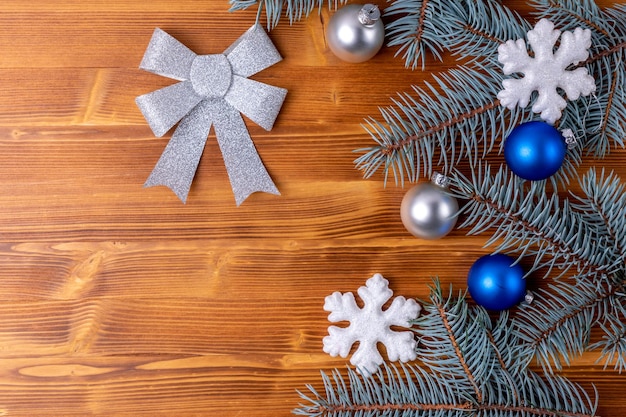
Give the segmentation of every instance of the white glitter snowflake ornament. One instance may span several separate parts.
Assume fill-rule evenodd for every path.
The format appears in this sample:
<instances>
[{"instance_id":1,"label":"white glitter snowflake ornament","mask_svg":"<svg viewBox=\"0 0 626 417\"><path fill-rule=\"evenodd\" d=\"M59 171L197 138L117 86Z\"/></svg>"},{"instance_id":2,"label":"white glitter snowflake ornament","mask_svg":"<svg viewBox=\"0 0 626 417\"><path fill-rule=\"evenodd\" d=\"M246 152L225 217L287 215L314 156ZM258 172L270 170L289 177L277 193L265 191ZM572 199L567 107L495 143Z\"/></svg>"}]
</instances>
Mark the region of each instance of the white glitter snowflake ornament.
<instances>
[{"instance_id":1,"label":"white glitter snowflake ornament","mask_svg":"<svg viewBox=\"0 0 626 417\"><path fill-rule=\"evenodd\" d=\"M328 328L329 335L323 338L323 351L333 356L347 357L353 344L358 341L359 345L356 351L352 356L350 361L362 375L373 374L384 361L377 347L377 343L381 342L386 346L388 360L405 362L416 359L416 343L413 332L407 331L393 331L390 326L410 327L409 321L418 317L421 307L414 299L406 299L401 296L395 298L387 310L382 310L383 305L392 297L393 291L389 289L387 280L381 274L376 274L366 281L366 286L358 288L358 294L364 303L363 308L359 308L355 301L353 293L344 293L336 292L325 298L324 310L331 312L328 317L330 322L350 321L349 327L341 328L333 325Z\"/></svg>"},{"instance_id":2,"label":"white glitter snowflake ornament","mask_svg":"<svg viewBox=\"0 0 626 417\"><path fill-rule=\"evenodd\" d=\"M586 68L567 69L571 64L575 65L589 57L588 49L591 45L591 33L589 29L576 28L573 32L554 30L554 24L546 19L542 19L527 33L528 41L534 53L534 57L529 56L524 39L509 40L498 48L498 61L503 64L503 74L523 73L524 77L520 79L504 79L503 84L504 90L500 91L497 96L503 106L512 109L516 106L525 107L529 104L533 91L538 91L538 96L531 109L536 113L541 113L541 118L548 123L553 124L559 119L567 103L556 89L562 89L569 100L577 100L581 95L586 96L594 92L596 88L594 78L589 75ZM560 46L554 51L555 45L560 36Z\"/></svg>"}]
</instances>

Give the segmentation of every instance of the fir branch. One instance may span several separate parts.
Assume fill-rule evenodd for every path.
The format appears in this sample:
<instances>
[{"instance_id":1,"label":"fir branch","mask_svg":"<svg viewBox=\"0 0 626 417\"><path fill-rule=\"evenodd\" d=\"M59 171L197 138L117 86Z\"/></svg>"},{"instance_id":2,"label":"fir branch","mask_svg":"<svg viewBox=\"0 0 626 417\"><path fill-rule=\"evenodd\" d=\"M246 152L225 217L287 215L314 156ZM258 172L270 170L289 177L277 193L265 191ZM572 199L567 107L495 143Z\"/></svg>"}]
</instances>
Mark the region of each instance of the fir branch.
<instances>
[{"instance_id":1,"label":"fir branch","mask_svg":"<svg viewBox=\"0 0 626 417\"><path fill-rule=\"evenodd\" d=\"M523 180L512 174L503 166L492 176L490 166L481 164L473 169L471 181L457 170L452 177L451 188L457 197L467 200L467 204L461 209L466 218L460 227L473 227L467 234L479 234L489 230L495 230L486 245L496 245L496 251L513 252L534 257L535 262L527 274L546 267L545 276L549 276L554 268L561 270L561 276L574 268L580 279L601 280L617 272L621 266L611 250L611 244L605 236L599 234L582 220L580 214L572 210L567 200L561 203L557 194L546 196L546 182L532 182L526 190Z\"/></svg>"},{"instance_id":2,"label":"fir branch","mask_svg":"<svg viewBox=\"0 0 626 417\"><path fill-rule=\"evenodd\" d=\"M573 30L577 27L581 26L589 29L596 34L594 41L598 41L597 36L609 37L612 31L606 19L603 19L601 7L600 9L593 0L532 0L531 5L536 9L535 14L540 18L546 18L550 20L558 27L562 30Z\"/></svg>"},{"instance_id":3,"label":"fir branch","mask_svg":"<svg viewBox=\"0 0 626 417\"><path fill-rule=\"evenodd\" d=\"M469 235L496 228L487 244L498 244L497 251L511 251L534 257L534 264L527 273L548 267L545 276L551 275L554 268L561 270L560 276L575 269L574 283L558 283L549 287L549 291L541 291L531 306L526 306L513 321L521 344L519 354L527 362L534 357L545 370L561 369L563 364L569 364L571 359L589 348L589 335L592 327L602 319L617 323L621 313L618 307L623 300L625 282L621 272L624 265L623 245L626 228L626 196L618 178L613 175L598 177L593 169L580 180L584 197L577 197L578 203L571 205L568 200L561 202L556 194L546 196L545 184L535 182L525 188L524 182L501 167L495 175L491 175L489 166L479 167L474 171L471 181L459 173L453 177L452 188L460 190L456 196L469 200L464 209L467 217L462 227L473 225ZM607 333L605 344L609 360L612 349L623 353L623 337L617 325L602 327Z\"/></svg>"},{"instance_id":4,"label":"fir branch","mask_svg":"<svg viewBox=\"0 0 626 417\"><path fill-rule=\"evenodd\" d=\"M523 18L496 0L477 0L469 2L452 2L444 0L395 0L385 11L384 16L393 20L385 27L389 39L388 46L399 46L396 56L401 54L406 66L415 69L421 61L422 70L425 66L427 51L440 60L442 51L450 51L461 58L496 61L495 55L498 45L511 38L524 37L530 26Z\"/></svg>"},{"instance_id":5,"label":"fir branch","mask_svg":"<svg viewBox=\"0 0 626 417\"><path fill-rule=\"evenodd\" d=\"M368 178L381 168L384 172L386 185L389 174L393 174L396 184L403 184L406 176L409 182L417 182L422 174L429 178L435 165L445 173L449 172L458 161L466 159L475 160L491 151L497 140L506 135L519 123L530 118L527 111L519 108L512 111L502 109L495 97L500 88L502 74L479 65L455 68L435 78L437 85L426 84L427 88L413 87L413 94L399 95L399 99L393 100L394 106L379 109L384 122L371 118L367 119L364 128L378 145L356 150L365 153L355 160L356 167L364 172L364 177ZM502 117L502 112L506 113L507 117Z\"/></svg>"},{"instance_id":6,"label":"fir branch","mask_svg":"<svg viewBox=\"0 0 626 417\"><path fill-rule=\"evenodd\" d=\"M514 355L516 345L506 311L493 323L482 306L468 306L463 295L457 298L451 294L443 296L438 280L431 288L431 303L425 303L427 317L417 320L415 329L419 336L418 358L428 369L411 365L386 365L375 374L364 377L349 368L345 377L336 369L330 377L322 372L325 394L320 394L309 384L309 394L299 393L304 403L293 412L298 415L346 417L353 416L387 416L396 415L422 417L468 417L478 415L488 415L494 417L536 416L563 417L590 417L595 415L597 396L594 401L577 385L564 378L549 376L542 377L531 371L513 364L519 362ZM471 373L473 384L466 379ZM515 371L506 368L512 364Z\"/></svg>"},{"instance_id":7,"label":"fir branch","mask_svg":"<svg viewBox=\"0 0 626 417\"><path fill-rule=\"evenodd\" d=\"M461 59L472 61L477 60L483 64L498 67L498 47L510 39L524 39L528 31L533 27L516 12L503 5L500 1L491 0L466 1L466 13L463 21L457 21L455 25L451 25L446 32L442 35L445 47Z\"/></svg>"},{"instance_id":8,"label":"fir branch","mask_svg":"<svg viewBox=\"0 0 626 417\"><path fill-rule=\"evenodd\" d=\"M403 184L406 176L410 182L417 182L421 174L431 176L435 165L446 174L463 158L475 161L478 155L477 150L489 151L494 145L495 138L504 139L516 124L531 120L530 110L516 108L512 112L501 108L496 97L501 88L503 75L496 59L498 42L510 38L525 37L526 21L492 26L492 13L507 21L514 20L512 13L498 2L489 0L441 5L435 0L429 0L426 10L454 10L444 16L430 15L423 23L442 25L448 35L439 35L437 45L450 50L466 51L464 57L483 56L481 62L451 70L435 78L436 86L427 83L425 89L413 86L413 94L400 94L391 107L381 108L382 122L371 117L366 119L364 128L378 145L356 150L365 154L355 160L356 167L364 172L367 179L380 169L384 171L385 185L390 173L395 177L395 182ZM598 156L605 156L612 147L623 147L626 134L626 96L622 88L626 80L626 68L624 64L626 40L626 7L617 7L604 12L591 6L588 13L572 1L549 2L541 14L562 22L573 13L564 7L554 8L550 4L566 3L582 13L579 17L580 22L591 21L594 16L605 17L601 27L595 28L591 57L584 63L597 80L596 95L581 98L567 106L559 123L562 128L571 128L581 140L579 145L566 161L565 166L552 181L566 183L568 177L574 175L584 148ZM394 12L410 12L411 8L426 4L412 0L396 0L397 8ZM411 25L406 23L404 38L415 40L409 34ZM440 29L433 27L431 35L435 36Z\"/></svg>"},{"instance_id":9,"label":"fir branch","mask_svg":"<svg viewBox=\"0 0 626 417\"><path fill-rule=\"evenodd\" d=\"M346 3L347 0L229 0L231 12L240 10L244 10L252 6L257 5L257 12L256 23L259 23L263 9L265 10L267 30L271 31L279 23L284 8L284 14L288 17L290 25L291 24L309 16L313 10L318 9L318 13L326 3L329 9L336 9L338 5Z\"/></svg>"},{"instance_id":10,"label":"fir branch","mask_svg":"<svg viewBox=\"0 0 626 417\"><path fill-rule=\"evenodd\" d=\"M606 321L607 324L601 322L600 325L605 334L601 340L591 345L589 349L602 349L601 355L598 361L605 361L604 368L606 369L612 362L615 368L619 373L626 369L626 293L615 294L619 297L620 304L618 308L620 313L610 316Z\"/></svg>"},{"instance_id":11,"label":"fir branch","mask_svg":"<svg viewBox=\"0 0 626 417\"><path fill-rule=\"evenodd\" d=\"M625 147L626 126L624 122L626 115L626 97L623 91L623 86L626 79L625 53L626 45L626 6L620 5L602 11L592 0L538 0L533 3L538 9L538 18L549 18L561 30L573 30L577 27L582 27L590 30L592 35L591 56L588 60L578 65L587 67L596 80L597 87L595 95L578 100L566 108L563 118L570 126L580 126L579 135L585 137L585 145L589 152L598 157L604 157L613 147Z\"/></svg>"},{"instance_id":12,"label":"fir branch","mask_svg":"<svg viewBox=\"0 0 626 417\"><path fill-rule=\"evenodd\" d=\"M490 371L490 367L486 366L490 361L490 340L486 333L479 337L479 329L487 319L486 317L476 317L473 321L470 317L467 305L460 296L455 301L451 292L448 298L444 299L438 281L431 291L431 304L425 307L425 312L413 322L422 336L418 348L418 356L433 372L444 375L456 385L472 391L478 402L483 402L483 393L477 381L486 375L482 373ZM463 334L457 337L458 329L463 329ZM468 334L477 336L473 340L467 337ZM473 363L469 363L466 359L470 359Z\"/></svg>"},{"instance_id":13,"label":"fir branch","mask_svg":"<svg viewBox=\"0 0 626 417\"><path fill-rule=\"evenodd\" d=\"M621 258L622 263L626 263L626 186L622 184L620 178L612 172L606 175L604 169L598 174L595 168L591 168L579 181L584 196L578 196L571 193L573 200L572 207L582 214L582 219L600 235L607 236L613 244L614 257Z\"/></svg>"},{"instance_id":14,"label":"fir branch","mask_svg":"<svg viewBox=\"0 0 626 417\"><path fill-rule=\"evenodd\" d=\"M546 373L562 369L563 365L569 365L572 359L590 349L589 340L591 330L599 321L617 316L616 303L620 302L621 293L624 287L606 284L600 285L579 279L574 284L558 282L554 285L549 285L547 290L539 290L532 304L523 307L512 321L516 336L521 342L517 347L517 354L522 362L528 363L534 358ZM614 338L611 334L605 329L608 338Z\"/></svg>"},{"instance_id":15,"label":"fir branch","mask_svg":"<svg viewBox=\"0 0 626 417\"><path fill-rule=\"evenodd\" d=\"M464 6L446 0L394 0L384 11L383 18L391 20L385 27L386 35L389 40L387 46L392 47L398 46L395 56L401 55L405 62L405 66L415 70L420 62L422 70L425 68L427 53L432 54L436 59L441 60L444 49L444 40L441 34L465 14Z\"/></svg>"},{"instance_id":16,"label":"fir branch","mask_svg":"<svg viewBox=\"0 0 626 417\"><path fill-rule=\"evenodd\" d=\"M589 152L598 157L605 157L613 147L625 147L626 127L624 120L626 116L626 96L623 89L626 78L625 55L626 47L626 40L605 50L590 59L588 65L590 72L596 79L597 91L595 95L585 98L575 105L566 108L566 116L573 120L573 126L581 126L582 133L586 138L584 143Z\"/></svg>"}]
</instances>

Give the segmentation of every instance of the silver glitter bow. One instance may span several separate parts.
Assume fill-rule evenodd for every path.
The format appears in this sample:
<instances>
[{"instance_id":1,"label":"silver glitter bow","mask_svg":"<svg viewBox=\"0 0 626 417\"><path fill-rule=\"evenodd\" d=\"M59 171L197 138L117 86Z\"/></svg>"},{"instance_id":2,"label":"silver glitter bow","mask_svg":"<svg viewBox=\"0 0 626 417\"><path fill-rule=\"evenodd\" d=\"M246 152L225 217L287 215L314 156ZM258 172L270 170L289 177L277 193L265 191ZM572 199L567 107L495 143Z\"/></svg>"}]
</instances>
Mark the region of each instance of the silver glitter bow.
<instances>
[{"instance_id":1,"label":"silver glitter bow","mask_svg":"<svg viewBox=\"0 0 626 417\"><path fill-rule=\"evenodd\" d=\"M262 27L257 24L249 29L222 54L208 55L197 55L184 45L161 29L155 29L139 68L182 82L137 97L136 102L156 137L161 137L176 124L180 122L144 186L165 185L171 189L185 203L212 124L213 125L238 207L252 192L261 191L274 194L280 194L261 161L240 113L245 115L266 130L270 131L286 96L287 90L246 78L279 62L282 58Z\"/></svg>"}]
</instances>

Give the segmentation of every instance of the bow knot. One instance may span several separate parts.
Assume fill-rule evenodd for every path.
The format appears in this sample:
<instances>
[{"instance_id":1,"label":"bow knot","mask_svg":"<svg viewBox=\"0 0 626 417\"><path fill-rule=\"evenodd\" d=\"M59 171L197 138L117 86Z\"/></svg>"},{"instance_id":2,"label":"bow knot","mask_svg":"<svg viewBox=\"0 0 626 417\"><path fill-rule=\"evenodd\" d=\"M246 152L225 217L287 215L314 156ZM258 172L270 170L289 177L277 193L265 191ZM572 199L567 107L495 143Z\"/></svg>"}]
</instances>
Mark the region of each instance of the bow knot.
<instances>
[{"instance_id":1,"label":"bow knot","mask_svg":"<svg viewBox=\"0 0 626 417\"><path fill-rule=\"evenodd\" d=\"M247 78L283 59L261 26L254 25L227 49L223 54L197 55L167 33L157 28L154 32L139 68L180 81L175 84L138 97L136 102L156 137L162 136L177 123L180 122L144 186L164 185L172 189L181 200L185 202L210 130L213 125L238 207L252 193L258 191L280 194L259 157L240 113L245 115L266 130L271 130L286 95L285 89L258 82Z\"/></svg>"},{"instance_id":2,"label":"bow knot","mask_svg":"<svg viewBox=\"0 0 626 417\"><path fill-rule=\"evenodd\" d=\"M190 79L196 93L205 98L223 98L232 83L232 70L228 59L221 53L216 55L202 55L195 58L190 69Z\"/></svg>"}]
</instances>

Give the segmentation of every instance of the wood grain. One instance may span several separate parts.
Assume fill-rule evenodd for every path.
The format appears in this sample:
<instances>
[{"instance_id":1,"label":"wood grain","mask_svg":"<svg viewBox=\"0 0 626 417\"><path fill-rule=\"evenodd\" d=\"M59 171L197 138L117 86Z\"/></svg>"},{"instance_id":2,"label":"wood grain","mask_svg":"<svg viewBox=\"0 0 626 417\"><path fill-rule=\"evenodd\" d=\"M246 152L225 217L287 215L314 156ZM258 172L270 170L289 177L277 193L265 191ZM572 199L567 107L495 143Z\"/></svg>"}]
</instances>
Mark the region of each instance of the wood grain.
<instances>
[{"instance_id":1,"label":"wood grain","mask_svg":"<svg viewBox=\"0 0 626 417\"><path fill-rule=\"evenodd\" d=\"M435 74L457 64L449 57L442 63L429 62L425 71L409 71L388 47L368 63L352 65L340 62L328 49L322 32L330 14L327 10L291 26L284 20L270 35L285 60L253 77L260 81L287 88L290 92L271 133L246 121L257 149L282 195L254 194L237 209L214 135L210 136L186 206L164 187L141 187L170 137L154 138L133 99L172 82L137 69L153 28L162 27L198 53L221 53L255 21L255 11L229 13L227 0L134 1L2 0L0 12L0 416L288 416L299 401L296 391L311 383L320 389L319 369L343 368L348 361L323 354L320 344L328 325L322 306L324 297L334 291L354 291L376 271L386 276L397 294L424 299L434 276L462 290L470 263L485 252L485 237L467 237L462 229L439 241L426 242L410 237L401 225L398 208L405 190L390 183L385 189L381 174L365 181L354 166L355 150L372 144L360 125L367 116L377 116L379 107L391 105L391 97L432 80ZM588 352L562 374L599 393L599 416L614 417L626 415L626 377L596 364L598 352ZM608 167L626 178L625 151L618 150L602 161L586 158L581 171L593 165ZM509 4L527 16L531 8L518 0ZM531 286L542 287L547 282L531 276Z\"/></svg>"}]
</instances>

